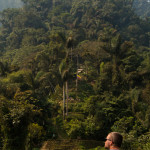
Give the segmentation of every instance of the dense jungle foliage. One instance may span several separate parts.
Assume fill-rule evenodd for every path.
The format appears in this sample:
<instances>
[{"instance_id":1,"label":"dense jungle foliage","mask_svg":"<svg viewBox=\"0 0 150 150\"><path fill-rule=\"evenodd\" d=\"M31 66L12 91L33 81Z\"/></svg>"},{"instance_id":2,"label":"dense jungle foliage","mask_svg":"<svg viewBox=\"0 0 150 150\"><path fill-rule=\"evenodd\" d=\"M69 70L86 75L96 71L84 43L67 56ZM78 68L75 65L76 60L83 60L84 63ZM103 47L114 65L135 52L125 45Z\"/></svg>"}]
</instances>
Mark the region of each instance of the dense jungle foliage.
<instances>
[{"instance_id":1,"label":"dense jungle foliage","mask_svg":"<svg viewBox=\"0 0 150 150\"><path fill-rule=\"evenodd\" d=\"M0 14L0 21L2 25L0 28L0 136L0 145L3 150L29 150L35 147L40 147L43 140L51 139L74 139L95 140L102 141L110 131L116 131L121 132L124 137L123 150L148 150L150 146L150 46L150 18L143 19L136 15L133 6L133 0L32 0L21 0L24 4L22 8L11 8L3 10Z\"/></svg>"}]
</instances>

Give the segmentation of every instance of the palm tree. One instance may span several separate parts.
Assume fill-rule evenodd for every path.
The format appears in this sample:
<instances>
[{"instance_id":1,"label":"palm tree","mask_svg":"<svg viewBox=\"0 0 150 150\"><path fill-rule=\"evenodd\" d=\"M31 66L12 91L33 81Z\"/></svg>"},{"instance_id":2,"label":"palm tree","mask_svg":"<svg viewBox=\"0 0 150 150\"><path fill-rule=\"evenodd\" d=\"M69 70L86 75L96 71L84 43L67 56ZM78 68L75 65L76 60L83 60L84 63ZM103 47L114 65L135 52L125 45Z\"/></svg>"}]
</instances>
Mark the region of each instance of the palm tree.
<instances>
[{"instance_id":1,"label":"palm tree","mask_svg":"<svg viewBox=\"0 0 150 150\"><path fill-rule=\"evenodd\" d=\"M63 117L65 120L65 112L67 116L68 114L68 84L69 72L70 68L68 62L68 54L65 59L63 59L59 67L59 72L60 72L63 83ZM65 100L67 97L67 107L66 105L66 101ZM64 94L66 93L66 95ZM66 92L65 91L66 89Z\"/></svg>"},{"instance_id":2,"label":"palm tree","mask_svg":"<svg viewBox=\"0 0 150 150\"><path fill-rule=\"evenodd\" d=\"M65 120L65 115L68 115L68 81L71 75L70 73L72 62L72 53L73 45L73 41L72 37L69 37L66 42L66 56L61 62L59 66L59 72L60 72L63 83L63 117ZM71 56L71 58L69 58L70 54ZM71 62L70 60L71 59Z\"/></svg>"}]
</instances>

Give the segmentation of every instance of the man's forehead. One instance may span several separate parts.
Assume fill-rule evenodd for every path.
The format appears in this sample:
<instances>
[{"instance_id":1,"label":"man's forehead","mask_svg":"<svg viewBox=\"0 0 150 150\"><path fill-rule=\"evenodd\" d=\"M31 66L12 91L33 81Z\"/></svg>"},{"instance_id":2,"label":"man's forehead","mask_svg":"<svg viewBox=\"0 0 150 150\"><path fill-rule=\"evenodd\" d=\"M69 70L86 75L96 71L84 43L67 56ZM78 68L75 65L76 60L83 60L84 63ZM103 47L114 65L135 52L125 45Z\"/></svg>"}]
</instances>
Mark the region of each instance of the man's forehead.
<instances>
[{"instance_id":1,"label":"man's forehead","mask_svg":"<svg viewBox=\"0 0 150 150\"><path fill-rule=\"evenodd\" d=\"M107 136L108 140L111 136L109 133Z\"/></svg>"}]
</instances>

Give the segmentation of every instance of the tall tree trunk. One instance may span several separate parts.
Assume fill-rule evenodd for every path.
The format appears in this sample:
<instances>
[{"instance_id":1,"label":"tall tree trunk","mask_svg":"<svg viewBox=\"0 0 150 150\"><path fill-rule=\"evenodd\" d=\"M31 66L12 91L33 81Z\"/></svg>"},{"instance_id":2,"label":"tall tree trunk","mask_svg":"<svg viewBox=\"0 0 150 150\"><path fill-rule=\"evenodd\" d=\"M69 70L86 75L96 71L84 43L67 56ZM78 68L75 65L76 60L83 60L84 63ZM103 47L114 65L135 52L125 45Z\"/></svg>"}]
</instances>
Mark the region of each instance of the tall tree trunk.
<instances>
[{"instance_id":1,"label":"tall tree trunk","mask_svg":"<svg viewBox=\"0 0 150 150\"><path fill-rule=\"evenodd\" d=\"M68 116L68 81L66 81L66 116Z\"/></svg>"},{"instance_id":2,"label":"tall tree trunk","mask_svg":"<svg viewBox=\"0 0 150 150\"><path fill-rule=\"evenodd\" d=\"M72 61L72 46L71 48L71 63Z\"/></svg>"},{"instance_id":3,"label":"tall tree trunk","mask_svg":"<svg viewBox=\"0 0 150 150\"><path fill-rule=\"evenodd\" d=\"M65 119L65 83L63 83L63 119Z\"/></svg>"},{"instance_id":4,"label":"tall tree trunk","mask_svg":"<svg viewBox=\"0 0 150 150\"><path fill-rule=\"evenodd\" d=\"M78 59L78 54L77 57L77 66L76 79L76 100L77 98L78 94L77 96L78 88L78 62L79 64Z\"/></svg>"}]
</instances>

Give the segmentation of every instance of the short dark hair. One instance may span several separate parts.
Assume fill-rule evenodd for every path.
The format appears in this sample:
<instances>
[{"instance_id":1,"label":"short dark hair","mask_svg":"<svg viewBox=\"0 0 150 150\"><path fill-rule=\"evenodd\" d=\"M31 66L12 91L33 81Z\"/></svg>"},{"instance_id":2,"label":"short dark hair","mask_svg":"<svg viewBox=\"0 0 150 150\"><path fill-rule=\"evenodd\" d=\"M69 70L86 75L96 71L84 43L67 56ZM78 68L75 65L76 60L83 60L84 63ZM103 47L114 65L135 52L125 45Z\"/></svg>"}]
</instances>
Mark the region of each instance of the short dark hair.
<instances>
[{"instance_id":1,"label":"short dark hair","mask_svg":"<svg viewBox=\"0 0 150 150\"><path fill-rule=\"evenodd\" d=\"M112 141L114 146L121 147L122 142L123 140L123 136L118 132L111 132L110 135L112 137L110 137Z\"/></svg>"}]
</instances>

